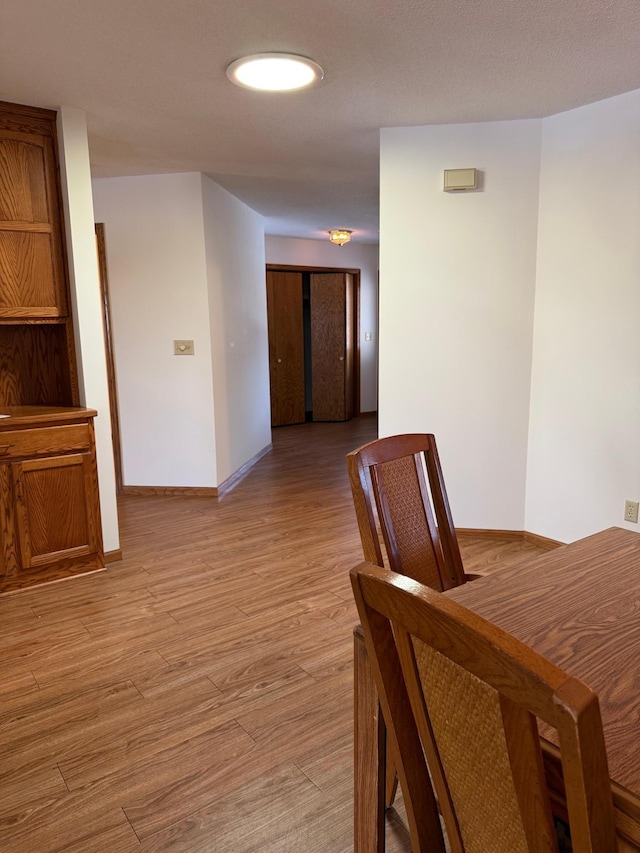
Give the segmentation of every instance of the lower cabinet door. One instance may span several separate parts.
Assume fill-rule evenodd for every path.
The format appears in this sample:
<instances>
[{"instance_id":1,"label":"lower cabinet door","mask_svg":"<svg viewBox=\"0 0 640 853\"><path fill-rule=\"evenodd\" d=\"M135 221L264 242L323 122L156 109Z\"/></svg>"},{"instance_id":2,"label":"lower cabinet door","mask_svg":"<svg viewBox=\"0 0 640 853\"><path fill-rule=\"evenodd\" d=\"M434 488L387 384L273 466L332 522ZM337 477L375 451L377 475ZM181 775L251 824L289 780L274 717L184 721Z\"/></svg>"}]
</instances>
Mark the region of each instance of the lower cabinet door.
<instances>
[{"instance_id":1,"label":"lower cabinet door","mask_svg":"<svg viewBox=\"0 0 640 853\"><path fill-rule=\"evenodd\" d=\"M99 527L99 510L95 505L97 492L95 468L92 453L82 453L27 460L11 464L16 499L15 513L22 567L26 569L37 568L60 560L85 556L101 551L101 537Z\"/></svg>"}]
</instances>

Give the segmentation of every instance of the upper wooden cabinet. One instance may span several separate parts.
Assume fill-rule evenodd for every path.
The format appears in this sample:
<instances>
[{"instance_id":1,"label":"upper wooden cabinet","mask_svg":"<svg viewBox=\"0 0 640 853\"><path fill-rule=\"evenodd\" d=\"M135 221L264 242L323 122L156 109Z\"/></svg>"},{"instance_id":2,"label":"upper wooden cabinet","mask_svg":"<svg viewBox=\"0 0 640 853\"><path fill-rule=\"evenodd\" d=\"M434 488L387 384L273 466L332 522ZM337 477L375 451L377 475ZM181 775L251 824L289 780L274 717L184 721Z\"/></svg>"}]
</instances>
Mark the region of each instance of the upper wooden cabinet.
<instances>
[{"instance_id":1,"label":"upper wooden cabinet","mask_svg":"<svg viewBox=\"0 0 640 853\"><path fill-rule=\"evenodd\" d=\"M13 129L16 121L7 119L7 108L0 104L0 317L62 317L67 315L66 287L62 251L62 241L56 162L53 136L35 132L26 132Z\"/></svg>"},{"instance_id":2,"label":"upper wooden cabinet","mask_svg":"<svg viewBox=\"0 0 640 853\"><path fill-rule=\"evenodd\" d=\"M31 107L0 102L0 406L44 405L55 406L73 406L79 403L76 361L72 320L69 314L69 290L63 228L62 203L58 173L56 112Z\"/></svg>"}]
</instances>

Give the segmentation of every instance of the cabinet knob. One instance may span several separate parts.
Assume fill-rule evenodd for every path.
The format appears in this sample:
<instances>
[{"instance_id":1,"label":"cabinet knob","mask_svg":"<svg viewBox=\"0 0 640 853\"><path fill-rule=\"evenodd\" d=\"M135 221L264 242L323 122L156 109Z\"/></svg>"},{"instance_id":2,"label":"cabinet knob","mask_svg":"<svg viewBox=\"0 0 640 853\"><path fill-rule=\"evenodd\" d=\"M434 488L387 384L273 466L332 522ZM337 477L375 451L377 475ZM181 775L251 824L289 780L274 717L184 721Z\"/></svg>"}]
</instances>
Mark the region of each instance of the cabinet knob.
<instances>
[{"instance_id":1,"label":"cabinet knob","mask_svg":"<svg viewBox=\"0 0 640 853\"><path fill-rule=\"evenodd\" d=\"M278 364L282 363L282 359L281 358L277 358L277 363L280 363Z\"/></svg>"},{"instance_id":2,"label":"cabinet knob","mask_svg":"<svg viewBox=\"0 0 640 853\"><path fill-rule=\"evenodd\" d=\"M344 361L344 356L340 356L339 359L340 362Z\"/></svg>"}]
</instances>

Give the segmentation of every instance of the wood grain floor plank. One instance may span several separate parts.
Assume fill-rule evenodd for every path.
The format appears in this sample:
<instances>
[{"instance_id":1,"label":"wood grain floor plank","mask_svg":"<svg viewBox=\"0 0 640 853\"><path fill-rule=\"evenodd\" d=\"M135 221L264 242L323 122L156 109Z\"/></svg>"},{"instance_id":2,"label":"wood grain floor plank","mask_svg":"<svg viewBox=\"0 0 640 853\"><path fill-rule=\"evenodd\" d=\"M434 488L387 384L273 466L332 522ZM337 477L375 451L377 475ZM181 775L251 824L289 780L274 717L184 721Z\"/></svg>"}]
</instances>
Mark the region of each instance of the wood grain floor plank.
<instances>
[{"instance_id":1,"label":"wood grain floor plank","mask_svg":"<svg viewBox=\"0 0 640 853\"><path fill-rule=\"evenodd\" d=\"M172 664L167 664L162 657L162 666L144 672L132 677L133 683L145 699L150 699L165 693L174 694L192 682L208 675L208 669L206 665L198 666L187 660ZM216 688L221 696L223 692Z\"/></svg>"},{"instance_id":2,"label":"wood grain floor plank","mask_svg":"<svg viewBox=\"0 0 640 853\"><path fill-rule=\"evenodd\" d=\"M62 703L67 701L72 703L87 693L92 694L98 689L110 688L120 683L127 684L127 679L113 679L106 684L94 685L87 683L78 684L76 680L56 682L41 689L33 679L35 686L9 693L0 690L0 737L6 726L10 724L16 727L16 734L20 734L24 728L30 726L35 715L40 714L57 713L56 708ZM131 694L132 701L136 701L135 694Z\"/></svg>"},{"instance_id":3,"label":"wood grain floor plank","mask_svg":"<svg viewBox=\"0 0 640 853\"><path fill-rule=\"evenodd\" d=\"M272 636L267 645L257 645L248 640L232 655L197 655L194 660L201 665L207 662L207 673L217 686L223 689L230 684L240 686L262 681L265 677L271 677L279 671L283 671L295 667L302 670L308 656L316 655L329 644L334 642L334 628L323 625L314 636L300 636L297 631L282 631ZM330 675L326 670L325 675Z\"/></svg>"},{"instance_id":4,"label":"wood grain floor plank","mask_svg":"<svg viewBox=\"0 0 640 853\"><path fill-rule=\"evenodd\" d=\"M130 790L139 779L145 788L144 780L153 779L153 790L127 793L123 806L126 815L138 837L142 839L166 828L172 824L217 799L215 781L217 772L220 778L233 771L237 759L242 759L243 766L257 772L259 765L252 759L255 743L237 723L231 722L204 732L160 753L155 754L151 760L143 766L139 765L122 780Z\"/></svg>"},{"instance_id":5,"label":"wood grain floor plank","mask_svg":"<svg viewBox=\"0 0 640 853\"><path fill-rule=\"evenodd\" d=\"M11 676L4 671L0 685L0 719L8 706L14 703L18 704L27 696L34 693L37 693L40 689L31 671L17 673Z\"/></svg>"},{"instance_id":6,"label":"wood grain floor plank","mask_svg":"<svg viewBox=\"0 0 640 853\"><path fill-rule=\"evenodd\" d=\"M268 583L267 587L261 595L248 597L239 605L243 611L249 615L256 614L280 606L285 603L298 601L323 595L331 595L338 597L347 590L343 577L328 575L321 565L312 565L299 569L296 578L281 577Z\"/></svg>"},{"instance_id":7,"label":"wood grain floor plank","mask_svg":"<svg viewBox=\"0 0 640 853\"><path fill-rule=\"evenodd\" d=\"M211 728L212 713L220 702L220 692L207 678L201 678L182 685L177 695L164 692L131 707L119 707L107 715L102 714L98 726L84 728L77 734L74 744L66 749L67 757L59 761L58 766L69 789L73 790L106 777L111 777L134 765L150 760L153 756L197 736Z\"/></svg>"},{"instance_id":8,"label":"wood grain floor plank","mask_svg":"<svg viewBox=\"0 0 640 853\"><path fill-rule=\"evenodd\" d=\"M163 578L149 585L149 589L161 605L170 610L179 609L185 606L185 589L189 589L192 605L194 590L197 586L200 590L199 598L202 600L206 598L213 599L212 606L221 608L235 606L253 597L268 593L269 583L254 573L239 573L229 568L222 577L203 563L204 569L196 576L185 573L185 577Z\"/></svg>"},{"instance_id":9,"label":"wood grain floor plank","mask_svg":"<svg viewBox=\"0 0 640 853\"><path fill-rule=\"evenodd\" d=\"M43 762L37 766L19 770L11 773L11 784L1 786L0 791L0 823L6 815L14 814L18 810L28 807L33 808L34 802L53 801L66 794L67 789L63 779L55 764L48 765Z\"/></svg>"},{"instance_id":10,"label":"wood grain floor plank","mask_svg":"<svg viewBox=\"0 0 640 853\"><path fill-rule=\"evenodd\" d=\"M234 848L234 853L284 853L284 851L314 851L314 853L353 853L353 836L352 825L353 807L350 800L338 802L325 800L319 800L313 807L300 812L294 812L286 822L272 823L269 828L270 832L252 836Z\"/></svg>"},{"instance_id":11,"label":"wood grain floor plank","mask_svg":"<svg viewBox=\"0 0 640 853\"><path fill-rule=\"evenodd\" d=\"M299 660L299 666L313 678L317 681L324 681L344 672L352 672L353 664L353 656L346 653L343 637L340 635L325 643L318 650L302 654Z\"/></svg>"},{"instance_id":12,"label":"wood grain floor plank","mask_svg":"<svg viewBox=\"0 0 640 853\"><path fill-rule=\"evenodd\" d=\"M246 622L249 616L234 604L221 607L216 606L214 595L214 601L200 599L196 604L182 606L174 609L173 605L167 612L179 623L186 626L191 634L210 631L217 628Z\"/></svg>"},{"instance_id":13,"label":"wood grain floor plank","mask_svg":"<svg viewBox=\"0 0 640 853\"><path fill-rule=\"evenodd\" d=\"M209 780L216 770L220 774L239 757L244 759L249 772L260 773L260 767L249 761L248 756L255 747L254 742L235 722L206 731L187 742L155 754L146 761L133 764L126 774L115 775L67 793L54 802L34 803L31 809L8 816L0 822L3 851L19 849L29 850L62 851L88 837L88 827L93 825L95 834L109 832L122 826L122 810L139 837L152 827L163 828L210 802L215 795Z\"/></svg>"},{"instance_id":14,"label":"wood grain floor plank","mask_svg":"<svg viewBox=\"0 0 640 853\"><path fill-rule=\"evenodd\" d=\"M354 600L349 600L345 601L336 596L335 604L330 603L320 608L323 613L338 624L348 629L353 627L358 621L357 609Z\"/></svg>"},{"instance_id":15,"label":"wood grain floor plank","mask_svg":"<svg viewBox=\"0 0 640 853\"><path fill-rule=\"evenodd\" d=\"M76 666L65 659L64 666L60 667L56 664L34 674L43 687L54 687L58 685L68 693L81 693L89 688L107 686L122 680L132 680L137 677L166 667L166 662L156 649L119 649L84 658L78 649Z\"/></svg>"},{"instance_id":16,"label":"wood grain floor plank","mask_svg":"<svg viewBox=\"0 0 640 853\"><path fill-rule=\"evenodd\" d=\"M0 656L4 664L15 661L21 661L26 662L45 653L49 654L52 649L57 648L66 649L70 643L80 642L87 637L88 631L80 620L74 619L69 621L59 622L55 625L44 625L40 622L31 627L12 634L0 632Z\"/></svg>"},{"instance_id":17,"label":"wood grain floor plank","mask_svg":"<svg viewBox=\"0 0 640 853\"><path fill-rule=\"evenodd\" d=\"M111 613L86 617L81 621L91 638L91 643L96 641L124 645L133 645L142 638L150 639L155 646L155 637L176 636L181 636L183 632L178 623L168 612L161 610L154 610L149 607L143 607L136 613L130 613L129 617Z\"/></svg>"},{"instance_id":18,"label":"wood grain floor plank","mask_svg":"<svg viewBox=\"0 0 640 853\"><path fill-rule=\"evenodd\" d=\"M207 807L155 834L141 845L141 853L210 853L213 838L217 850L237 851L251 845L266 843L273 832L273 825L283 821L287 823L293 813L303 814L318 803L329 805L321 791L293 764L286 764L275 768L268 777L262 777L242 788L222 796Z\"/></svg>"},{"instance_id":19,"label":"wood grain floor plank","mask_svg":"<svg viewBox=\"0 0 640 853\"><path fill-rule=\"evenodd\" d=\"M51 765L57 764L76 747L83 737L91 736L91 732L101 731L104 723L113 709L126 708L128 714L135 713L133 709L141 708L145 701L131 682L127 681L88 691L79 696L67 695L58 702L31 704L30 713L26 715L24 709L4 717L0 733L0 792L2 783L10 775L41 762Z\"/></svg>"},{"instance_id":20,"label":"wood grain floor plank","mask_svg":"<svg viewBox=\"0 0 640 853\"><path fill-rule=\"evenodd\" d=\"M246 575L238 577L237 573L232 572L232 566L225 566L227 577L233 577L227 590L224 581L219 581L215 570L205 563L201 563L196 566L185 569L181 574L167 577L160 575L149 584L148 589L154 597L168 609L174 606L178 607L182 606L185 589L190 589L192 597L197 589L204 595L214 586L218 588L224 597L219 604L223 607L232 604L241 596L243 590L250 591L254 583L256 590L267 588L265 582L256 575Z\"/></svg>"},{"instance_id":21,"label":"wood grain floor plank","mask_svg":"<svg viewBox=\"0 0 640 853\"><path fill-rule=\"evenodd\" d=\"M97 835L80 839L77 843L67 844L64 849L64 853L140 853L141 848L140 842L123 813L123 824Z\"/></svg>"},{"instance_id":22,"label":"wood grain floor plank","mask_svg":"<svg viewBox=\"0 0 640 853\"><path fill-rule=\"evenodd\" d=\"M63 649L57 648L49 655L42 654L29 663L38 683L43 686L62 679L75 678L91 681L103 681L106 670L113 671L130 672L136 658L148 654L158 656L156 647L183 635L184 631L177 622L170 618L159 627L157 623L146 633L139 633L140 625L126 630L119 637L117 632L99 636L92 635L87 632L86 638Z\"/></svg>"},{"instance_id":23,"label":"wood grain floor plank","mask_svg":"<svg viewBox=\"0 0 640 853\"><path fill-rule=\"evenodd\" d=\"M258 742L277 733L286 733L287 729L301 728L308 733L304 743L316 742L321 739L313 733L314 719L326 714L327 706L331 706L335 716L327 715L332 723L336 716L342 716L343 711L339 704L342 698L346 715L352 717L353 710L350 703L353 687L353 672L346 671L327 681L304 686L296 700L291 702L265 705L247 714L240 714L237 719L244 729Z\"/></svg>"},{"instance_id":24,"label":"wood grain floor plank","mask_svg":"<svg viewBox=\"0 0 640 853\"><path fill-rule=\"evenodd\" d=\"M73 586L81 581L85 585L82 591L71 589L66 597L58 592L64 584L53 585L43 590L40 600L34 598L33 608L37 617L53 622L72 618L81 619L109 611L115 611L121 606L131 606L138 603L150 603L154 601L153 595L143 586L117 588L114 584L109 585L101 583L102 577L107 577L108 571L95 576L73 578L73 584L67 581L63 586ZM89 580L94 580L93 586L85 583ZM149 581L147 576L145 583Z\"/></svg>"},{"instance_id":25,"label":"wood grain floor plank","mask_svg":"<svg viewBox=\"0 0 640 853\"><path fill-rule=\"evenodd\" d=\"M176 662L188 655L192 661L208 660L213 664L217 664L228 656L249 653L258 648L270 648L270 644L289 636L303 638L308 631L317 625L321 628L330 621L321 613L307 610L299 602L293 602L260 614L241 623L226 625L205 634L200 633L162 645L159 650L169 663Z\"/></svg>"},{"instance_id":26,"label":"wood grain floor plank","mask_svg":"<svg viewBox=\"0 0 640 853\"><path fill-rule=\"evenodd\" d=\"M346 743L330 751L325 749L320 756L311 758L307 755L296 761L296 766L322 791L333 799L338 800L344 799L348 800L353 794L353 744L349 738Z\"/></svg>"},{"instance_id":27,"label":"wood grain floor plank","mask_svg":"<svg viewBox=\"0 0 640 853\"><path fill-rule=\"evenodd\" d=\"M312 679L300 666L284 656L276 653L256 657L253 653L226 665L208 667L208 677L223 693L228 700L241 700L258 693L263 694L273 691L280 691L286 685L302 683L306 686L311 685Z\"/></svg>"},{"instance_id":28,"label":"wood grain floor plank","mask_svg":"<svg viewBox=\"0 0 640 853\"><path fill-rule=\"evenodd\" d=\"M117 837L131 839L132 829L121 809L107 806L104 800L100 801L86 797L81 800L69 793L44 808L35 803L33 808L0 821L0 838L2 842L2 853L75 853L86 853L90 850L103 853L109 848L100 848L98 839ZM118 848L110 848L118 853L129 853L126 846L122 851Z\"/></svg>"},{"instance_id":29,"label":"wood grain floor plank","mask_svg":"<svg viewBox=\"0 0 640 853\"><path fill-rule=\"evenodd\" d=\"M24 599L23 594L17 595L13 594L0 597L0 624L2 633L11 636L14 629L18 631L37 625L37 617L32 607L28 601Z\"/></svg>"},{"instance_id":30,"label":"wood grain floor plank","mask_svg":"<svg viewBox=\"0 0 640 853\"><path fill-rule=\"evenodd\" d=\"M279 579L289 573L296 577L298 571L319 562L312 560L295 548L295 544L284 547L267 557L258 550L243 556L242 560L230 558L228 554L220 560L220 564L227 566L228 570L237 573L254 573L263 578Z\"/></svg>"}]
</instances>

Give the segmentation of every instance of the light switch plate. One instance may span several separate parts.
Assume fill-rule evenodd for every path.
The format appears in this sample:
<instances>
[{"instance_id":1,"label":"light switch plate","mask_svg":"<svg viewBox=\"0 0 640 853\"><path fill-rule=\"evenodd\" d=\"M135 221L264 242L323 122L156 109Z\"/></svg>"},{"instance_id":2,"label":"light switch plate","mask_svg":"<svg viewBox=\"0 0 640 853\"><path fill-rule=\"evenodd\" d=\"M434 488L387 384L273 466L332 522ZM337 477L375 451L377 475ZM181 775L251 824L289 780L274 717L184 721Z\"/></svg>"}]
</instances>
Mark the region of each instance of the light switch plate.
<instances>
[{"instance_id":1,"label":"light switch plate","mask_svg":"<svg viewBox=\"0 0 640 853\"><path fill-rule=\"evenodd\" d=\"M174 340L174 355L194 355L194 340Z\"/></svg>"}]
</instances>

